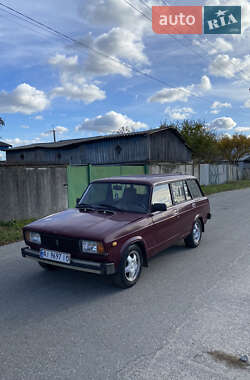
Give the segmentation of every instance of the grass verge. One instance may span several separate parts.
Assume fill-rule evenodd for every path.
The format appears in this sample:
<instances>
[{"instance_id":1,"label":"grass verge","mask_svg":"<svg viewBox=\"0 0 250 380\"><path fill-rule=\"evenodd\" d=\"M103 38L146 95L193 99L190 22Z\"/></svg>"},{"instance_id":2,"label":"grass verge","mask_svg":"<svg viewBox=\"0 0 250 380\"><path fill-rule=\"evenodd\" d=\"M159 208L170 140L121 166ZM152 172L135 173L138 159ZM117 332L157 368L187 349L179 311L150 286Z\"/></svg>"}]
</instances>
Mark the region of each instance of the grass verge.
<instances>
[{"instance_id":1,"label":"grass verge","mask_svg":"<svg viewBox=\"0 0 250 380\"><path fill-rule=\"evenodd\" d=\"M250 180L243 180L239 181L231 182L227 183L218 185L212 185L202 186L203 192L204 190L205 195L209 195L215 193L233 190L243 189L246 188L250 188Z\"/></svg>"},{"instance_id":2,"label":"grass verge","mask_svg":"<svg viewBox=\"0 0 250 380\"><path fill-rule=\"evenodd\" d=\"M24 226L32 222L35 219L27 219L29 220L18 221L12 220L14 221L4 222L0 222L0 246L3 245L23 240L22 229Z\"/></svg>"}]
</instances>

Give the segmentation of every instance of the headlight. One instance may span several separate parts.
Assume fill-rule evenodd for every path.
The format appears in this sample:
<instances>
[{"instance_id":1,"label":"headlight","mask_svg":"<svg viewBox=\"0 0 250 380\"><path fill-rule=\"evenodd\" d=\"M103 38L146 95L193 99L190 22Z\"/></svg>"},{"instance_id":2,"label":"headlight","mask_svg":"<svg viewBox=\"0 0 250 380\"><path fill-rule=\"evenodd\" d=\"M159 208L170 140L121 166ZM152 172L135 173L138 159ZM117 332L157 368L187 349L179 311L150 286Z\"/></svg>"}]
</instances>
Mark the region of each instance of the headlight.
<instances>
[{"instance_id":1,"label":"headlight","mask_svg":"<svg viewBox=\"0 0 250 380\"><path fill-rule=\"evenodd\" d=\"M25 231L25 239L30 242L36 244L41 245L41 237L39 233L30 231Z\"/></svg>"},{"instance_id":2,"label":"headlight","mask_svg":"<svg viewBox=\"0 0 250 380\"><path fill-rule=\"evenodd\" d=\"M81 241L81 246L82 252L87 253L99 254L103 254L104 252L104 248L102 243L100 242L84 240Z\"/></svg>"}]
</instances>

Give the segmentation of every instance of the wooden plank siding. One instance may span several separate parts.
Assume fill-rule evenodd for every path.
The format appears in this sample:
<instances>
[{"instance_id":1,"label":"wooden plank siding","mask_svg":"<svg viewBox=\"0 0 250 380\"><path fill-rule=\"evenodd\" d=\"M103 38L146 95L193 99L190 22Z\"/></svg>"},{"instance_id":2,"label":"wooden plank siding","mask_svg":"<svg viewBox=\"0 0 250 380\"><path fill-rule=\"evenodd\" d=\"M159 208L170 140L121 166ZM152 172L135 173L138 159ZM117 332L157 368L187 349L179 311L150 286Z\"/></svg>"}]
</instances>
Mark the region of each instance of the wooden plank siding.
<instances>
[{"instance_id":1,"label":"wooden plank siding","mask_svg":"<svg viewBox=\"0 0 250 380\"><path fill-rule=\"evenodd\" d=\"M192 155L191 150L186 147L181 139L176 135L170 131L165 131L156 133L150 135L151 145L151 161L156 162L188 162L192 160Z\"/></svg>"},{"instance_id":2,"label":"wooden plank siding","mask_svg":"<svg viewBox=\"0 0 250 380\"><path fill-rule=\"evenodd\" d=\"M100 139L86 140L63 146L52 145L49 147L38 144L36 146L11 149L6 152L7 162L54 164L68 164L72 165L89 164L108 164L131 163L166 162L186 162L191 161L192 157L191 151L185 144L181 137L172 130L164 129L151 134L148 130L139 134L123 135Z\"/></svg>"}]
</instances>

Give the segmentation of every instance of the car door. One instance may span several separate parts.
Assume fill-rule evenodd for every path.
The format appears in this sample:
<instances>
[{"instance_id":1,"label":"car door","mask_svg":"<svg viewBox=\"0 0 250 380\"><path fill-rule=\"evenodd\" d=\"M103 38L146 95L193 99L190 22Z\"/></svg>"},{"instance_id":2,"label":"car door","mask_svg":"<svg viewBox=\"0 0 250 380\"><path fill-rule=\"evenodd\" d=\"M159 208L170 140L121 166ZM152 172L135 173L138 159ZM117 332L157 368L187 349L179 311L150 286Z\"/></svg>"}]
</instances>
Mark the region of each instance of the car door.
<instances>
[{"instance_id":1,"label":"car door","mask_svg":"<svg viewBox=\"0 0 250 380\"><path fill-rule=\"evenodd\" d=\"M192 204L193 208L193 221L197 215L202 215L203 217L205 216L203 211L205 206L207 205L207 201L203 194L198 182L196 179L189 179L188 178L187 183L188 188L193 200Z\"/></svg>"},{"instance_id":2,"label":"car door","mask_svg":"<svg viewBox=\"0 0 250 380\"><path fill-rule=\"evenodd\" d=\"M180 239L187 236L190 232L192 228L194 218L193 216L194 212L194 208L196 207L195 203L192 198L189 190L185 181L183 180L171 183L171 188L174 204L178 211L179 216L178 231L178 236Z\"/></svg>"},{"instance_id":3,"label":"car door","mask_svg":"<svg viewBox=\"0 0 250 380\"><path fill-rule=\"evenodd\" d=\"M167 211L156 212L152 214L153 225L154 247L154 251L156 252L165 248L169 246L176 239L178 232L178 221L179 217L177 208L173 205L172 198L170 190L168 183L162 183L154 186L152 196L152 204L157 203L166 203Z\"/></svg>"}]
</instances>

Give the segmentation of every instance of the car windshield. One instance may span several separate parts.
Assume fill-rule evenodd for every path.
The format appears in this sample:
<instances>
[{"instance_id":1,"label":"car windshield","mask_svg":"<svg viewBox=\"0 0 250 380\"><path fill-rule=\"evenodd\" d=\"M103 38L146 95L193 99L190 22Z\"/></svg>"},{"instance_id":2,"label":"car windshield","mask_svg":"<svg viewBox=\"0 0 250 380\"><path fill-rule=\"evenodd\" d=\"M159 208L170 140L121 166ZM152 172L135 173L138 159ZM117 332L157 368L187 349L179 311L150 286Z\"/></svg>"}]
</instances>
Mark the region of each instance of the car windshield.
<instances>
[{"instance_id":1,"label":"car windshield","mask_svg":"<svg viewBox=\"0 0 250 380\"><path fill-rule=\"evenodd\" d=\"M84 193L77 207L81 207L101 208L119 211L134 212L140 213L144 213L148 212L149 204L149 199L150 189L148 185L144 185L133 183L120 183L102 182L98 183L91 183Z\"/></svg>"}]
</instances>

